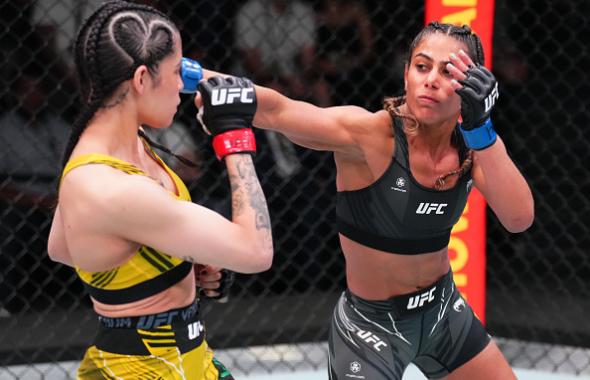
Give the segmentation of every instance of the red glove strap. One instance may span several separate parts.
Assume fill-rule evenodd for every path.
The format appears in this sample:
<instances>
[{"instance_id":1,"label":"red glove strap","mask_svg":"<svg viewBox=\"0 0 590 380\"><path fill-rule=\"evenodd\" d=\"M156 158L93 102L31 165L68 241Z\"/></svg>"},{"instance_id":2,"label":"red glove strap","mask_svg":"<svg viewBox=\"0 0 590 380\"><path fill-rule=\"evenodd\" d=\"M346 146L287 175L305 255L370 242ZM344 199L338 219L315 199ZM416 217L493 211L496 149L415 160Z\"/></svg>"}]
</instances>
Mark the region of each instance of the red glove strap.
<instances>
[{"instance_id":1,"label":"red glove strap","mask_svg":"<svg viewBox=\"0 0 590 380\"><path fill-rule=\"evenodd\" d=\"M256 144L253 131L249 128L231 130L220 134L213 137L212 143L217 158L221 160L226 156L230 154L247 152L248 153L256 153Z\"/></svg>"}]
</instances>

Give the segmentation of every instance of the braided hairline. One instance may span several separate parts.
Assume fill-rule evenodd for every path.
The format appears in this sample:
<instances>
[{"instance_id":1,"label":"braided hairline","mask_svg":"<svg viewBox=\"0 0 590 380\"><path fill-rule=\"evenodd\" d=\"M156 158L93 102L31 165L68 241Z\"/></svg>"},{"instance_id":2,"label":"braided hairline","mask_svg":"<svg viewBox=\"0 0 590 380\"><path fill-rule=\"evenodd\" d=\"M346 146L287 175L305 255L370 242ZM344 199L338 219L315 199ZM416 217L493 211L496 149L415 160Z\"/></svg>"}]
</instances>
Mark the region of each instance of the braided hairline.
<instances>
[{"instance_id":1,"label":"braided hairline","mask_svg":"<svg viewBox=\"0 0 590 380\"><path fill-rule=\"evenodd\" d=\"M151 73L153 66L157 66L157 62L162 57L152 56L149 55L148 44L152 35L159 30L166 32L168 36L167 45L164 50L166 51L172 48L175 30L171 27L170 23L157 19L150 20L148 24L138 16L130 12L125 12L119 14L112 18L110 24L108 25L109 35L115 46L123 55L129 58L129 62L133 64L122 80L131 78L136 69L141 65L146 65ZM122 39L121 32L121 25L131 19L138 22L145 34L140 51L139 56L134 57L118 43Z\"/></svg>"}]
</instances>

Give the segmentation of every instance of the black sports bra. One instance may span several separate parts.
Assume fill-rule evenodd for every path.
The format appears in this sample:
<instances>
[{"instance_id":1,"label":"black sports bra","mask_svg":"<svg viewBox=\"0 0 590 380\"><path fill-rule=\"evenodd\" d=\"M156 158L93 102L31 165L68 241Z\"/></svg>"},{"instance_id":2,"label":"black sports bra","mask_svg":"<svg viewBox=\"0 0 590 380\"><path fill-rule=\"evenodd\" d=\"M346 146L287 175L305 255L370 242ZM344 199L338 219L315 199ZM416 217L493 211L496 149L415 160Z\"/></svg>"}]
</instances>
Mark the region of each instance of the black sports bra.
<instances>
[{"instance_id":1,"label":"black sports bra","mask_svg":"<svg viewBox=\"0 0 590 380\"><path fill-rule=\"evenodd\" d=\"M393 125L395 136L395 150L392 162L381 178L368 187L358 190L337 192L337 211L338 229L340 233L354 241L372 248L391 253L406 255L420 254L437 251L448 245L452 227L459 219L464 209L472 184L471 171L461 177L453 188L441 191L424 187L415 180L410 172L407 141L400 118L393 118ZM461 163L467 156L468 150L460 138L459 154Z\"/></svg>"}]
</instances>

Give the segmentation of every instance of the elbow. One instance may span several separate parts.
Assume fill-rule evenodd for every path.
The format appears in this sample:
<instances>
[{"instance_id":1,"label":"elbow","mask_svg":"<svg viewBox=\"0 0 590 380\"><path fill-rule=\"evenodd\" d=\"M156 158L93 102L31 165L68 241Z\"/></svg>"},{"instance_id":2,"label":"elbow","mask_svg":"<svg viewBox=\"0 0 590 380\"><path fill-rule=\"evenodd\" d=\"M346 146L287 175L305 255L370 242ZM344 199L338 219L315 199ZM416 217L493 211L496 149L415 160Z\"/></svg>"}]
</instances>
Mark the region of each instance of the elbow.
<instances>
[{"instance_id":1,"label":"elbow","mask_svg":"<svg viewBox=\"0 0 590 380\"><path fill-rule=\"evenodd\" d=\"M59 251L52 239L50 238L47 245L47 249L48 255L51 260L56 262L60 262L59 257L60 259Z\"/></svg>"},{"instance_id":2,"label":"elbow","mask_svg":"<svg viewBox=\"0 0 590 380\"><path fill-rule=\"evenodd\" d=\"M247 256L248 260L245 266L243 273L251 274L263 272L271 268L273 259L273 251L272 244L269 245L269 247L264 247L259 244L255 244L253 248L249 251Z\"/></svg>"},{"instance_id":3,"label":"elbow","mask_svg":"<svg viewBox=\"0 0 590 380\"><path fill-rule=\"evenodd\" d=\"M258 273L266 271L270 269L272 265L272 254L271 256L261 258L261 259L257 260L256 265L252 267L252 272L250 273Z\"/></svg>"},{"instance_id":4,"label":"elbow","mask_svg":"<svg viewBox=\"0 0 590 380\"><path fill-rule=\"evenodd\" d=\"M534 221L534 212L532 208L526 211L504 223L503 224L506 229L511 233L518 233L523 232L530 228Z\"/></svg>"},{"instance_id":5,"label":"elbow","mask_svg":"<svg viewBox=\"0 0 590 380\"><path fill-rule=\"evenodd\" d=\"M50 244L48 244L48 255L49 257L52 261L68 265L67 255L65 255L58 250Z\"/></svg>"}]
</instances>

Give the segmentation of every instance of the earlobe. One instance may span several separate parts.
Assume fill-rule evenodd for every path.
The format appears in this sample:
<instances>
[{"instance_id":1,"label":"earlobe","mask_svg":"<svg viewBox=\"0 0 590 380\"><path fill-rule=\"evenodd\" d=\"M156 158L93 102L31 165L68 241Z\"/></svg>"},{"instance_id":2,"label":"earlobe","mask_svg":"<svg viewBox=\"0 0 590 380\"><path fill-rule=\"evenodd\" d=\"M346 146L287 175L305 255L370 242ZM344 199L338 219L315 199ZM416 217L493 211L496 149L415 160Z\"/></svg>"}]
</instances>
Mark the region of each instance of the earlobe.
<instances>
[{"instance_id":1,"label":"earlobe","mask_svg":"<svg viewBox=\"0 0 590 380\"><path fill-rule=\"evenodd\" d=\"M142 94L145 88L148 71L146 66L144 65L140 65L137 69L136 67L132 80L132 85L135 90L139 93Z\"/></svg>"},{"instance_id":2,"label":"earlobe","mask_svg":"<svg viewBox=\"0 0 590 380\"><path fill-rule=\"evenodd\" d=\"M404 69L404 91L407 92L407 84L408 70L408 66L409 65L405 64Z\"/></svg>"}]
</instances>

